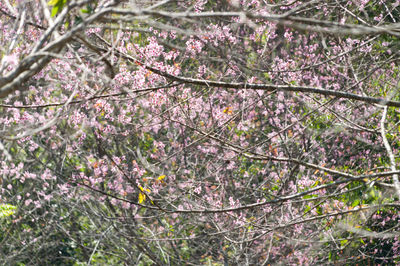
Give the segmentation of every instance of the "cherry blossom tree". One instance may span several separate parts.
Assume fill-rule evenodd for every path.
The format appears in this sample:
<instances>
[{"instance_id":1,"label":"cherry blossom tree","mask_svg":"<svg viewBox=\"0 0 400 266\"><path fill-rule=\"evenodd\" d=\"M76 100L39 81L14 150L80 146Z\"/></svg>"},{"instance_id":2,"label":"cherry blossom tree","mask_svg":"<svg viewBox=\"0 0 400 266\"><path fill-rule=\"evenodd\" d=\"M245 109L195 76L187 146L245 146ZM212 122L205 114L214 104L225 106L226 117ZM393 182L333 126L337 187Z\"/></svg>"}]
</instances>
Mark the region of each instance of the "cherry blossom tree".
<instances>
[{"instance_id":1,"label":"cherry blossom tree","mask_svg":"<svg viewBox=\"0 0 400 266\"><path fill-rule=\"evenodd\" d=\"M76 0L26 1L1 0L0 4L1 52L0 75L0 109L1 133L0 262L7 264L71 265L104 264L148 265L205 264L215 265L382 264L399 264L400 246L398 229L400 187L398 170L400 101L398 91L400 72L399 66L400 2L374 0L284 1L246 0L162 1Z\"/></svg>"}]
</instances>

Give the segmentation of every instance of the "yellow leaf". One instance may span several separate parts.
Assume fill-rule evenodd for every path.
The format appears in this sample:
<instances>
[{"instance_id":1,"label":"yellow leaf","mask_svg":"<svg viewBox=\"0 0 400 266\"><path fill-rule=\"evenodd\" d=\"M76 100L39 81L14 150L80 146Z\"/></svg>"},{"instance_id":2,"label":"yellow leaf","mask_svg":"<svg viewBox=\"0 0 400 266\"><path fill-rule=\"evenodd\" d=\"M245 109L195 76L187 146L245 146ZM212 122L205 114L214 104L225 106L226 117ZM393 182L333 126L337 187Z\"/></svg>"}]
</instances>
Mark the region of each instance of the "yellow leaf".
<instances>
[{"instance_id":1,"label":"yellow leaf","mask_svg":"<svg viewBox=\"0 0 400 266\"><path fill-rule=\"evenodd\" d=\"M146 198L145 194L141 193L139 193L139 197L138 202L140 203L144 202L145 198Z\"/></svg>"},{"instance_id":2,"label":"yellow leaf","mask_svg":"<svg viewBox=\"0 0 400 266\"><path fill-rule=\"evenodd\" d=\"M166 176L167 175L162 175L158 177L158 181L159 179L160 181L164 179Z\"/></svg>"},{"instance_id":3,"label":"yellow leaf","mask_svg":"<svg viewBox=\"0 0 400 266\"><path fill-rule=\"evenodd\" d=\"M224 109L223 112L229 114L227 115L231 115L233 112L231 107L228 107Z\"/></svg>"},{"instance_id":4,"label":"yellow leaf","mask_svg":"<svg viewBox=\"0 0 400 266\"><path fill-rule=\"evenodd\" d=\"M139 196L139 200L140 198L140 194L143 194L143 201L145 198L145 194L146 192L150 193L151 191L148 189L143 188L141 185L138 185L138 188L143 192L145 193L140 193Z\"/></svg>"},{"instance_id":5,"label":"yellow leaf","mask_svg":"<svg viewBox=\"0 0 400 266\"><path fill-rule=\"evenodd\" d=\"M53 6L57 5L60 1L61 0L50 0L48 3L49 6Z\"/></svg>"}]
</instances>

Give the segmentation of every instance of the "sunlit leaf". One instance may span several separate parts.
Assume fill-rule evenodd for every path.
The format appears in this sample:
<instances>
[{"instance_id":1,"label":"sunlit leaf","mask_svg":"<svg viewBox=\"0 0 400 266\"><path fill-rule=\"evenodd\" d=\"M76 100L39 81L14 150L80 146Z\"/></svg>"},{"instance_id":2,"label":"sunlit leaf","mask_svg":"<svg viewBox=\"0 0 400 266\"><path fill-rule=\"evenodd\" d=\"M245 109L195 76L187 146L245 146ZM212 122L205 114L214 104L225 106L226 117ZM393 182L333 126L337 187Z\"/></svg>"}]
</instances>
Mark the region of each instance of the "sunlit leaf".
<instances>
[{"instance_id":1,"label":"sunlit leaf","mask_svg":"<svg viewBox=\"0 0 400 266\"><path fill-rule=\"evenodd\" d=\"M67 0L50 0L47 4L50 6L52 6L51 16L53 17L57 15L63 8L67 2Z\"/></svg>"},{"instance_id":2,"label":"sunlit leaf","mask_svg":"<svg viewBox=\"0 0 400 266\"><path fill-rule=\"evenodd\" d=\"M59 6L54 6L52 9L51 16L53 17L58 14Z\"/></svg>"},{"instance_id":3,"label":"sunlit leaf","mask_svg":"<svg viewBox=\"0 0 400 266\"><path fill-rule=\"evenodd\" d=\"M50 0L48 3L49 6L55 6L56 5L60 2L62 2L62 0Z\"/></svg>"},{"instance_id":4,"label":"sunlit leaf","mask_svg":"<svg viewBox=\"0 0 400 266\"><path fill-rule=\"evenodd\" d=\"M146 195L143 193L139 193L139 197L138 202L141 203L145 201Z\"/></svg>"},{"instance_id":5,"label":"sunlit leaf","mask_svg":"<svg viewBox=\"0 0 400 266\"><path fill-rule=\"evenodd\" d=\"M10 216L14 214L16 209L17 209L17 207L9 204L0 204L0 218L5 217L6 217Z\"/></svg>"}]
</instances>

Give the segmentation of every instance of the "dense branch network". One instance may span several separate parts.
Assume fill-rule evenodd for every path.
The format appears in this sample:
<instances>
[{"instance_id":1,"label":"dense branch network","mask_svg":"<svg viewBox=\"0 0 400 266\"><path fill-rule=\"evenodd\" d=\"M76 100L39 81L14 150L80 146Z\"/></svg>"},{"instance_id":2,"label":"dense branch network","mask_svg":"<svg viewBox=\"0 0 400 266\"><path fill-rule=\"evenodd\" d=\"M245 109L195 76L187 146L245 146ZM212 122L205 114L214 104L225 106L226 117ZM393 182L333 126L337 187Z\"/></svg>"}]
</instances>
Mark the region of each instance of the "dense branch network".
<instances>
[{"instance_id":1,"label":"dense branch network","mask_svg":"<svg viewBox=\"0 0 400 266\"><path fill-rule=\"evenodd\" d=\"M0 219L3 233L0 237L0 262L7 264L32 264L45 265L78 263L158 265L175 264L245 265L362 263L367 264L399 264L398 215L400 191L398 178L399 126L399 57L400 13L397 1L317 1L128 1L5 1L0 2L1 54L0 73L0 188Z\"/></svg>"}]
</instances>

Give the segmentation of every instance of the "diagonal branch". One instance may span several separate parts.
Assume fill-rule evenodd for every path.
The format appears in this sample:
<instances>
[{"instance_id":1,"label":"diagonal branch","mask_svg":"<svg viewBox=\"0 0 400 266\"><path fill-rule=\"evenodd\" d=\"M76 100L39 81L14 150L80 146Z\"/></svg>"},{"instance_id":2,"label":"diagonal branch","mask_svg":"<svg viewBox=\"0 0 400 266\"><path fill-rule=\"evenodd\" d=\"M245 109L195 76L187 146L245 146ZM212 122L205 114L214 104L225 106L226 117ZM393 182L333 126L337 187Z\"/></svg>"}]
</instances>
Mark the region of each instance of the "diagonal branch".
<instances>
[{"instance_id":1,"label":"diagonal branch","mask_svg":"<svg viewBox=\"0 0 400 266\"><path fill-rule=\"evenodd\" d=\"M226 82L195 79L172 75L168 73L161 71L152 67L146 66L147 69L168 79L184 83L210 87L226 88L239 89L246 89L268 91L272 91L279 90L277 91L300 92L318 94L326 96L333 96L338 98L342 98L355 100L364 102L372 104L378 104L386 106L400 107L400 102L385 99L359 95L342 91L338 91L327 89L318 88L306 86L277 85L273 84L262 84L240 83L232 83Z\"/></svg>"},{"instance_id":2,"label":"diagonal branch","mask_svg":"<svg viewBox=\"0 0 400 266\"><path fill-rule=\"evenodd\" d=\"M191 84L208 87L237 89L256 90L267 91L271 92L274 91L301 92L310 93L347 99L355 100L367 103L393 107L400 107L400 102L386 99L360 95L352 93L327 89L305 86L280 85L272 84L236 83L189 78L180 76L176 76L147 65L131 56L116 49L115 53L122 58L143 67L152 72L173 81L175 81L186 84ZM112 47L108 42L101 38L99 38L103 43L109 47ZM99 50L107 51L107 49L98 46Z\"/></svg>"}]
</instances>

